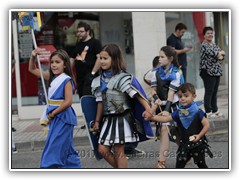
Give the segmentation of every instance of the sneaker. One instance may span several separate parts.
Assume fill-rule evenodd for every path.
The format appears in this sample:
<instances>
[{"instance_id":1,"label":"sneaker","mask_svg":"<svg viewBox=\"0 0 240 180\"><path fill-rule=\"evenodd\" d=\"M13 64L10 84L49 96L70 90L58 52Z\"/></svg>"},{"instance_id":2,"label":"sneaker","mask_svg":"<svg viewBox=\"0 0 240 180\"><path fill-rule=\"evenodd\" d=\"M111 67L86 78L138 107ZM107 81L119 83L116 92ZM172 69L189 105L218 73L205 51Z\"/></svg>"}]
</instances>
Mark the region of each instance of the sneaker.
<instances>
[{"instance_id":1,"label":"sneaker","mask_svg":"<svg viewBox=\"0 0 240 180\"><path fill-rule=\"evenodd\" d=\"M86 129L86 126L84 125L79 128L81 129Z\"/></svg>"},{"instance_id":2,"label":"sneaker","mask_svg":"<svg viewBox=\"0 0 240 180\"><path fill-rule=\"evenodd\" d=\"M216 118L216 114L211 112L210 113L206 113L208 119Z\"/></svg>"},{"instance_id":3,"label":"sneaker","mask_svg":"<svg viewBox=\"0 0 240 180\"><path fill-rule=\"evenodd\" d=\"M125 153L127 157L135 157L144 156L142 155L147 154L142 150L136 148L130 152L127 152Z\"/></svg>"},{"instance_id":4,"label":"sneaker","mask_svg":"<svg viewBox=\"0 0 240 180\"><path fill-rule=\"evenodd\" d=\"M224 117L224 114L218 111L212 114L216 114L214 115L218 118L219 117Z\"/></svg>"}]
</instances>

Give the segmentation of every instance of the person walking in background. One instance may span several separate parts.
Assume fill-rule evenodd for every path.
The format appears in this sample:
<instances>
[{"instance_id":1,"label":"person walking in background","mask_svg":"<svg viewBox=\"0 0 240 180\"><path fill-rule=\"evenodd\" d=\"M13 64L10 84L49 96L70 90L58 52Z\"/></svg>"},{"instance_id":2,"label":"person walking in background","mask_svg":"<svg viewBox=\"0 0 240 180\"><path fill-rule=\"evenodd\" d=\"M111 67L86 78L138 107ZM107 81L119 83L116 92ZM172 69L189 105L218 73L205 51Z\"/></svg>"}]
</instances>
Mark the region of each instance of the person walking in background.
<instances>
[{"instance_id":1,"label":"person walking in background","mask_svg":"<svg viewBox=\"0 0 240 180\"><path fill-rule=\"evenodd\" d=\"M205 90L204 99L204 104L205 110L207 114L207 117L210 118L222 117L223 115L222 113L218 111L217 100L217 94L220 81L220 76L222 76L222 68L221 63L224 59L225 53L220 47L213 42L213 28L208 26L203 28L204 41L202 42L200 50L200 75L203 81Z\"/></svg>"},{"instance_id":2,"label":"person walking in background","mask_svg":"<svg viewBox=\"0 0 240 180\"><path fill-rule=\"evenodd\" d=\"M185 54L193 48L191 47L185 47L185 46L181 39L184 34L187 30L187 26L186 25L182 23L178 23L175 28L175 32L170 35L167 39L167 45L168 45L174 48L178 56L178 60L180 67L181 65L181 70L182 70L185 82L187 82L187 54Z\"/></svg>"},{"instance_id":3,"label":"person walking in background","mask_svg":"<svg viewBox=\"0 0 240 180\"><path fill-rule=\"evenodd\" d=\"M50 68L49 72L42 72L44 79L48 80L48 105L42 115L40 123L44 126L49 125L49 129L41 159L40 168L81 168L80 157L79 159L78 153L74 147L73 140L73 134L74 126L77 126L77 118L75 113L72 107L72 98L75 87L75 83L73 77L70 63L70 59L66 51L60 49L53 52L50 57ZM36 56L40 53L40 49L36 48L38 49L33 50L29 62L29 71L37 77L41 77L41 72L36 66L35 62Z\"/></svg>"},{"instance_id":4,"label":"person walking in background","mask_svg":"<svg viewBox=\"0 0 240 180\"><path fill-rule=\"evenodd\" d=\"M101 49L101 44L98 40L94 38L94 34L92 29L91 29L90 25L84 22L80 22L78 25L77 30L77 41L76 45L71 54L71 62L75 63L76 72L77 92L80 98L84 95L92 95L91 89L91 85L92 81L100 66L99 64L98 55ZM85 129L87 125L83 125L80 129Z\"/></svg>"},{"instance_id":5,"label":"person walking in background","mask_svg":"<svg viewBox=\"0 0 240 180\"><path fill-rule=\"evenodd\" d=\"M180 143L179 147L177 151L176 168L184 168L188 161L193 157L195 165L196 163L199 168L209 168L206 164L205 157L206 152L212 159L213 155L211 151L210 152L209 146L207 140L205 136L210 126L208 121L205 116L206 115L197 105L194 101L196 97L196 91L193 85L189 83L184 83L178 87L177 92L179 99L179 105L180 103L179 109L175 110L171 115L166 116L161 113L152 117L150 120L161 122L169 122L173 120L176 122L180 130Z\"/></svg>"},{"instance_id":6,"label":"person walking in background","mask_svg":"<svg viewBox=\"0 0 240 180\"><path fill-rule=\"evenodd\" d=\"M152 95L154 103L152 108L152 112L157 114L163 110L162 114L168 115L173 110L177 108L178 98L176 93L177 89L184 81L182 74L182 72L179 68L179 66L176 53L172 47L168 46L165 46L160 49L159 67L155 69L156 74L151 81ZM156 135L160 141L160 150L159 155L160 153L159 159L156 164L156 168L165 168L167 167L166 163L167 155L169 151L169 127L170 123L158 123L156 129Z\"/></svg>"},{"instance_id":7,"label":"person walking in background","mask_svg":"<svg viewBox=\"0 0 240 180\"><path fill-rule=\"evenodd\" d=\"M128 162L124 150L125 143L133 143L142 140L147 140L149 136L153 137L153 135L150 123L146 124L141 124L145 122L142 118L142 116L151 118L152 115L150 111L151 109L143 89L137 80L130 74L126 72L125 60L123 58L120 48L115 44L106 44L100 53L100 62L101 64L100 75L93 80L92 85L92 89L98 103L97 108L97 113L93 129L96 131L100 130L98 151L111 166L115 168L128 168ZM141 128L139 129L136 124ZM133 115L138 114L139 116ZM101 123L101 130L100 128Z\"/></svg>"}]
</instances>

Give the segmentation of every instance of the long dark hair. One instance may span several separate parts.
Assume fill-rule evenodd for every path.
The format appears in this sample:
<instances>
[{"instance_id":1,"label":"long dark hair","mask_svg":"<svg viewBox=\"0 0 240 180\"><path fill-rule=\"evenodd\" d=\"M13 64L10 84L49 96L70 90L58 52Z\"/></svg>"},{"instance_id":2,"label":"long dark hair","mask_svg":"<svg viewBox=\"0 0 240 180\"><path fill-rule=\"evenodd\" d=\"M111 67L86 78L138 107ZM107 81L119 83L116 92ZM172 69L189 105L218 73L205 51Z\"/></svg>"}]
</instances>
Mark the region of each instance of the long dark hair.
<instances>
[{"instance_id":1,"label":"long dark hair","mask_svg":"<svg viewBox=\"0 0 240 180\"><path fill-rule=\"evenodd\" d=\"M119 46L115 44L107 44L105 45L104 45L101 51L106 51L108 53L112 60L111 67L112 71L112 75L114 75L118 74L122 71L126 71L126 64L124 58L123 58L121 50ZM100 70L100 74L102 74L102 70Z\"/></svg>"},{"instance_id":2,"label":"long dark hair","mask_svg":"<svg viewBox=\"0 0 240 180\"><path fill-rule=\"evenodd\" d=\"M56 55L61 59L64 61L64 67L65 65L64 72L64 73L71 77L74 83L75 87L76 87L75 79L74 79L72 71L70 62L70 58L68 54L65 50L61 49L55 51L51 54L50 59L51 62L52 57ZM48 83L49 88L50 86L50 85L55 75L53 73L51 69L51 66L49 70L50 74L50 77Z\"/></svg>"},{"instance_id":3,"label":"long dark hair","mask_svg":"<svg viewBox=\"0 0 240 180\"><path fill-rule=\"evenodd\" d=\"M177 54L175 50L174 51L173 47L169 46L164 46L159 50L162 51L163 51L168 58L173 57L173 59L172 64L177 67L179 68L179 62L178 64Z\"/></svg>"}]
</instances>

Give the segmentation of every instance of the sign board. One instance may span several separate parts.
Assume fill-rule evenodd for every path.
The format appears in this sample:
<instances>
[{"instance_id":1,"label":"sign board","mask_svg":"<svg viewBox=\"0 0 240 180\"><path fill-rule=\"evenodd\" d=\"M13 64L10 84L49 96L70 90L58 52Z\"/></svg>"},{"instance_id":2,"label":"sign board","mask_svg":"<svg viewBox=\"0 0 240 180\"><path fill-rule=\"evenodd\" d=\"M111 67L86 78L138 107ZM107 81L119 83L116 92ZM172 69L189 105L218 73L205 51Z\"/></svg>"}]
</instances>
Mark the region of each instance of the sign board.
<instances>
[{"instance_id":1,"label":"sign board","mask_svg":"<svg viewBox=\"0 0 240 180\"><path fill-rule=\"evenodd\" d=\"M42 45L37 47L41 49L39 57L40 57L40 62L43 63L49 63L50 60L49 59L50 55L56 50L54 46L52 45Z\"/></svg>"},{"instance_id":2,"label":"sign board","mask_svg":"<svg viewBox=\"0 0 240 180\"><path fill-rule=\"evenodd\" d=\"M33 49L32 38L31 34L29 33L23 33L19 34L19 44L20 54L20 58L29 58Z\"/></svg>"}]
</instances>

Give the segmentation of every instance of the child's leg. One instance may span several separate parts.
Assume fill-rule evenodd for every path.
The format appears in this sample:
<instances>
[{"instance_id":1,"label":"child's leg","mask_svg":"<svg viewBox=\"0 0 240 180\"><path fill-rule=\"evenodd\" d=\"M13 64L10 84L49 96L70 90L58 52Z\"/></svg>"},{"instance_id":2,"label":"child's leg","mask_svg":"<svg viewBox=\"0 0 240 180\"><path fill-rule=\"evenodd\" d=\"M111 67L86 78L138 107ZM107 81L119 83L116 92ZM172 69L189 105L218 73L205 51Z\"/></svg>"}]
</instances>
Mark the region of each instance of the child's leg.
<instances>
[{"instance_id":1,"label":"child's leg","mask_svg":"<svg viewBox=\"0 0 240 180\"><path fill-rule=\"evenodd\" d=\"M116 162L118 168L127 168L128 166L128 160L127 160L125 155L124 152L124 145L119 144L115 144L114 147L114 155Z\"/></svg>"},{"instance_id":2,"label":"child's leg","mask_svg":"<svg viewBox=\"0 0 240 180\"><path fill-rule=\"evenodd\" d=\"M176 168L184 168L185 167L187 163L191 158L190 155L187 159L183 160L182 157L180 160L179 156L177 156L176 163Z\"/></svg>"},{"instance_id":3,"label":"child's leg","mask_svg":"<svg viewBox=\"0 0 240 180\"><path fill-rule=\"evenodd\" d=\"M205 157L205 153L199 153L198 158L197 156L198 161L196 163L199 168L208 168L207 164L206 166ZM195 162L195 158L194 156L194 160Z\"/></svg>"},{"instance_id":4,"label":"child's leg","mask_svg":"<svg viewBox=\"0 0 240 180\"><path fill-rule=\"evenodd\" d=\"M160 140L160 155L159 159L162 163L162 161L166 161L169 151L169 138L167 129L166 125L162 125L161 129Z\"/></svg>"},{"instance_id":5,"label":"child's leg","mask_svg":"<svg viewBox=\"0 0 240 180\"><path fill-rule=\"evenodd\" d=\"M98 149L99 152L103 157L112 167L117 168L117 165L114 157L110 150L111 150L110 147L111 146L107 146L99 144Z\"/></svg>"}]
</instances>

